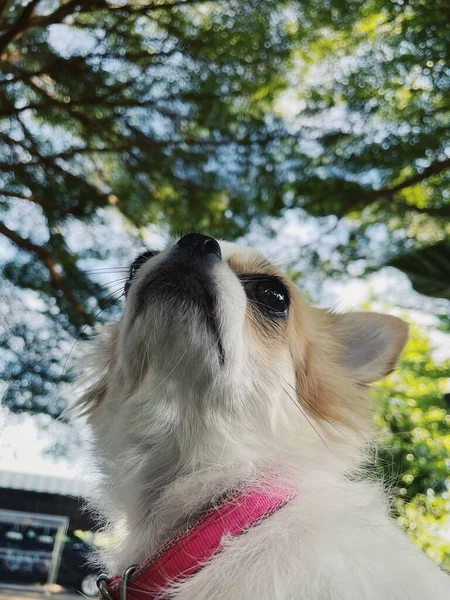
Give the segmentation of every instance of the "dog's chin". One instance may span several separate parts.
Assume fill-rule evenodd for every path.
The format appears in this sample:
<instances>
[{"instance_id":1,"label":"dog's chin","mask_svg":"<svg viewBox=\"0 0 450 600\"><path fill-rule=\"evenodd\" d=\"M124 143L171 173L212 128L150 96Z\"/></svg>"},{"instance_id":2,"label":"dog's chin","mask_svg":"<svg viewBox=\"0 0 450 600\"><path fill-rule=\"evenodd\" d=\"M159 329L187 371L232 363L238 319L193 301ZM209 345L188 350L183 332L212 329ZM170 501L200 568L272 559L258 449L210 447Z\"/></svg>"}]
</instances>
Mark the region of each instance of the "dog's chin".
<instances>
[{"instance_id":1,"label":"dog's chin","mask_svg":"<svg viewBox=\"0 0 450 600\"><path fill-rule=\"evenodd\" d=\"M133 303L134 311L132 319L134 332L142 341L144 337L156 344L148 354L151 363L152 358L169 366L175 361L182 370L183 367L183 356L189 347L190 362L194 356L199 367L224 365L225 355L220 333L217 309L217 294L213 281L208 277L185 265L174 268L156 269L148 278L141 283Z\"/></svg>"}]
</instances>

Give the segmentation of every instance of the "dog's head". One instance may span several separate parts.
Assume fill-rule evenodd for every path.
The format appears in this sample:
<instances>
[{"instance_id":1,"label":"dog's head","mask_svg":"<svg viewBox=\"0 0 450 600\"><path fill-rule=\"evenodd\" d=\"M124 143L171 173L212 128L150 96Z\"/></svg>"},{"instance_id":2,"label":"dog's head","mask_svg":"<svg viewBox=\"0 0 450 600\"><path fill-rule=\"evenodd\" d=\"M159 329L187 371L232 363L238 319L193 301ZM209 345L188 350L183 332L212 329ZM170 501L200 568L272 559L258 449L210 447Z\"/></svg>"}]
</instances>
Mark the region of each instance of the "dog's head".
<instances>
[{"instance_id":1,"label":"dog's head","mask_svg":"<svg viewBox=\"0 0 450 600\"><path fill-rule=\"evenodd\" d=\"M365 390L367 384L388 374L393 368L407 337L407 325L397 318L373 313L336 314L309 306L296 288L277 267L256 251L198 234L189 234L160 252L145 252L133 262L125 288L126 302L122 320L109 328L93 349L94 368L81 402L88 412L95 431L109 458L141 445L142 457L158 452L178 464L201 465L245 457L246 460L271 459L280 454L313 458L329 454L344 457L345 466L355 447L355 440L366 440L369 422Z\"/></svg>"}]
</instances>

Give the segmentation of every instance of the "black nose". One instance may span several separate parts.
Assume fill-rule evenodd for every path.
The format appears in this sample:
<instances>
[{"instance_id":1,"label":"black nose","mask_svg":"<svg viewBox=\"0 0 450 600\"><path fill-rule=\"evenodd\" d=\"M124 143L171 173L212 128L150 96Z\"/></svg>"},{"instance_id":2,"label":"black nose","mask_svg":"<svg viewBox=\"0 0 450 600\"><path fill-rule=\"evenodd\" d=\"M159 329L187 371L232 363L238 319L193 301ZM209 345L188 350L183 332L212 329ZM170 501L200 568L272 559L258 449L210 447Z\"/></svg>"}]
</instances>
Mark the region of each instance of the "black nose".
<instances>
[{"instance_id":1,"label":"black nose","mask_svg":"<svg viewBox=\"0 0 450 600\"><path fill-rule=\"evenodd\" d=\"M214 255L220 259L222 258L220 246L218 242L214 238L197 233L193 233L183 236L177 243L178 247L188 251L194 255Z\"/></svg>"}]
</instances>

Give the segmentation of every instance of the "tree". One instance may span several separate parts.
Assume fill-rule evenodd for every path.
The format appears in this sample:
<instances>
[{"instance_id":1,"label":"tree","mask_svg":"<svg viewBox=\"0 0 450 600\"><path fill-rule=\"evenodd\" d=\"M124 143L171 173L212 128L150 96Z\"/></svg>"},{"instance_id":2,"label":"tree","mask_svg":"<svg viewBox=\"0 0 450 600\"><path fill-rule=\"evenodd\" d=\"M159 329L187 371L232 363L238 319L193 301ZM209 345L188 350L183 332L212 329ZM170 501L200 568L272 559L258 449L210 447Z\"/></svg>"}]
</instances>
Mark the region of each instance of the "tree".
<instances>
[{"instance_id":1,"label":"tree","mask_svg":"<svg viewBox=\"0 0 450 600\"><path fill-rule=\"evenodd\" d=\"M450 243L444 240L435 244L394 257L388 264L401 270L408 275L415 290L425 295L433 297L450 299Z\"/></svg>"},{"instance_id":2,"label":"tree","mask_svg":"<svg viewBox=\"0 0 450 600\"><path fill-rule=\"evenodd\" d=\"M132 222L139 225L164 219L174 228L220 226L226 206L225 187L219 176L218 163L225 160L239 172L248 169L263 170L267 162L252 146L271 129L264 124L265 109L276 90L282 85L282 61L289 48L289 38L276 22L273 2L231 2L225 7L193 0L148 2L132 1L115 4L102 0L48 2L33 0L1 3L0 49L2 56L0 95L1 198L6 211L12 199L37 206L44 217L45 243L36 243L2 220L0 233L28 255L35 272L31 282L23 273L25 267L7 269L5 275L21 287L35 287L48 296L56 294L60 307L74 327L94 322L85 308L89 298L96 297L101 307L101 292L78 265L78 258L65 239L64 228L72 219L89 220L99 208L113 204ZM245 155L246 160L236 160L232 153ZM227 226L235 234L243 229Z\"/></svg>"},{"instance_id":3,"label":"tree","mask_svg":"<svg viewBox=\"0 0 450 600\"><path fill-rule=\"evenodd\" d=\"M447 392L450 373L450 360L437 364L433 358L433 349L429 338L415 325L411 330L411 337L397 371L388 379L377 386L376 395L379 408L376 419L379 430L380 447L377 458L378 468L389 488L395 492L395 513L400 524L418 545L424 549L432 558L450 571L450 538L444 536L444 530L450 531L450 498L449 494L450 480L450 405Z\"/></svg>"},{"instance_id":4,"label":"tree","mask_svg":"<svg viewBox=\"0 0 450 600\"><path fill-rule=\"evenodd\" d=\"M311 3L309 27L323 27L317 39L302 45L303 27L299 25L297 96L302 108L291 118L292 131L301 133L303 147L308 140L313 156L306 162L294 163L285 191L291 194L293 206L299 206L315 217L347 215L348 233L337 249L341 259L333 265L333 271L343 272L350 261L364 259L368 267L377 268L387 259L403 251L422 247L449 237L450 228L450 103L450 75L448 70L450 47L450 7L447 0L439 0L431 6L419 0L400 2L377 0L362 2L332 0L315 12Z\"/></svg>"},{"instance_id":5,"label":"tree","mask_svg":"<svg viewBox=\"0 0 450 600\"><path fill-rule=\"evenodd\" d=\"M68 240L76 223L98 223L100 210L113 206L137 229L142 225L163 221L175 230L210 229L234 236L243 231L251 216L251 210L234 218L223 217L230 196L236 194L244 178L257 182L262 172L260 191L265 184L276 190L271 173L272 154L261 149L277 142L279 119L265 117L275 92L283 86L284 63L290 48L290 37L283 25L282 6L270 1L201 2L197 0L126 1L115 3L106 0L0 1L0 234L17 249L4 267L3 276L17 288L36 292L46 305L46 327L51 329L54 346L94 325L98 316L111 305L110 288L103 288L84 266L88 258L105 258L109 246L80 249L79 240ZM7 405L18 410L33 409L34 398L53 388L52 381L34 349L37 332L21 324L8 325L17 353L4 335L4 378L15 385L8 387ZM36 366L40 375L30 403L14 390ZM8 298L15 303L14 293L8 288Z\"/></svg>"},{"instance_id":6,"label":"tree","mask_svg":"<svg viewBox=\"0 0 450 600\"><path fill-rule=\"evenodd\" d=\"M361 272L376 269L402 251L422 248L449 238L449 76L447 68L450 42L446 0L438 0L431 7L418 0L408 2L332 0L326 3L262 0L201 1L197 0L0 0L0 233L9 256L2 275L15 287L7 293L24 301L19 290L30 290L47 306L46 317L56 346L91 326L109 310L115 296L89 271L95 258L105 260L113 240L88 248L81 243L87 228L102 221L109 207L121 212L129 229L164 222L173 231L198 230L230 238L246 233L251 223L262 221L270 230L273 220L290 208L315 221L320 235L307 249L303 266L317 274L342 276L352 262L362 263ZM24 372L25 354L12 351L5 340L4 379ZM12 408L25 406L13 397L7 402Z\"/></svg>"}]
</instances>

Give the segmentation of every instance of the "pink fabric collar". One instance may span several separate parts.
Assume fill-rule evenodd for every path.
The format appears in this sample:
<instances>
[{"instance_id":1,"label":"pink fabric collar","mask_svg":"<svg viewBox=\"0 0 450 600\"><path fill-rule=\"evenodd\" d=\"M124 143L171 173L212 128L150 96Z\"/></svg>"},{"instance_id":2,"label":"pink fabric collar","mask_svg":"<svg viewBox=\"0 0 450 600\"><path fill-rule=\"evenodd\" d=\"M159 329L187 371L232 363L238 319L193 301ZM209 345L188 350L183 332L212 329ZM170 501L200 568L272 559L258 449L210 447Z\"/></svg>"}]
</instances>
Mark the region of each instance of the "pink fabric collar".
<instances>
[{"instance_id":1,"label":"pink fabric collar","mask_svg":"<svg viewBox=\"0 0 450 600\"><path fill-rule=\"evenodd\" d=\"M295 495L293 490L285 487L279 488L270 487L240 493L222 504L214 507L205 512L186 530L178 533L171 538L158 550L133 571L127 582L127 600L154 600L161 597L161 591L168 587L171 583L183 581L195 573L222 548L224 539L237 536L264 520L287 504ZM107 582L111 597L115 600L119 600L122 576L118 575Z\"/></svg>"}]
</instances>

